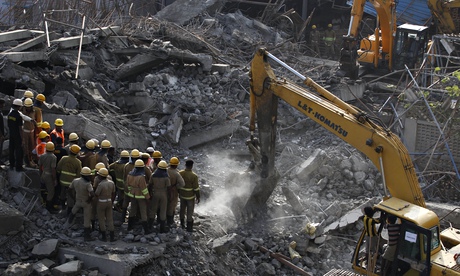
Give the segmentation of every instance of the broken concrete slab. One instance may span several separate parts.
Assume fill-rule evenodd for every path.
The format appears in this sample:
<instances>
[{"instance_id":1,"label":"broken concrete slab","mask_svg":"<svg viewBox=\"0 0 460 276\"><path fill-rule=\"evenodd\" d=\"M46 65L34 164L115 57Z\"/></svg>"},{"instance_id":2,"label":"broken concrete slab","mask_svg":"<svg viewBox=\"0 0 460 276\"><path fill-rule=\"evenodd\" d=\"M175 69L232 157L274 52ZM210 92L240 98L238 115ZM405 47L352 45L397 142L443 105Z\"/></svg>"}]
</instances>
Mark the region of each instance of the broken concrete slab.
<instances>
[{"instance_id":1,"label":"broken concrete slab","mask_svg":"<svg viewBox=\"0 0 460 276\"><path fill-rule=\"evenodd\" d=\"M79 46L80 44L81 37L79 36L74 36L72 37L64 37L56 39L50 41L51 44L56 44L58 45L60 49L65 49ZM84 35L83 38L82 45L86 45L90 44L94 41L93 40L92 36Z\"/></svg>"},{"instance_id":2,"label":"broken concrete slab","mask_svg":"<svg viewBox=\"0 0 460 276\"><path fill-rule=\"evenodd\" d=\"M148 53L136 55L126 63L120 66L115 76L117 80L125 79L132 76L148 71L151 68L163 62L168 56L168 52L164 51L149 51Z\"/></svg>"},{"instance_id":3,"label":"broken concrete slab","mask_svg":"<svg viewBox=\"0 0 460 276\"><path fill-rule=\"evenodd\" d=\"M25 29L21 29L19 30L9 31L1 33L0 34L0 43L1 43L14 40L20 40L28 38L32 38L38 31L35 31L33 32L29 30Z\"/></svg>"},{"instance_id":4,"label":"broken concrete slab","mask_svg":"<svg viewBox=\"0 0 460 276\"><path fill-rule=\"evenodd\" d=\"M211 71L212 67L213 58L209 55L201 53L196 54L189 51L188 50L170 49L169 54L170 57L173 58L183 61L185 63L199 63L202 67L204 72L208 72Z\"/></svg>"},{"instance_id":5,"label":"broken concrete slab","mask_svg":"<svg viewBox=\"0 0 460 276\"><path fill-rule=\"evenodd\" d=\"M356 222L362 215L363 217L363 208L366 206L371 206L375 203L377 199L376 198L372 198L367 201L363 204L356 208L348 212L332 223L326 226L320 234L324 234L331 230L344 227L350 224L352 224Z\"/></svg>"},{"instance_id":6,"label":"broken concrete slab","mask_svg":"<svg viewBox=\"0 0 460 276\"><path fill-rule=\"evenodd\" d=\"M242 242L243 238L243 237L235 233L232 233L219 238L214 239L212 242L212 249L218 254L224 254L228 252L228 251Z\"/></svg>"},{"instance_id":7,"label":"broken concrete slab","mask_svg":"<svg viewBox=\"0 0 460 276\"><path fill-rule=\"evenodd\" d=\"M2 275L9 276L30 276L33 270L33 265L30 263L23 263L19 262L21 263L16 263L9 265L7 269L4 271Z\"/></svg>"},{"instance_id":8,"label":"broken concrete slab","mask_svg":"<svg viewBox=\"0 0 460 276\"><path fill-rule=\"evenodd\" d=\"M182 113L180 109L178 109L170 116L167 122L167 129L165 135L169 140L175 144L179 143L182 129L183 127Z\"/></svg>"},{"instance_id":9,"label":"broken concrete slab","mask_svg":"<svg viewBox=\"0 0 460 276\"><path fill-rule=\"evenodd\" d=\"M291 177L291 178L295 178L303 181L309 179L309 175L315 171L320 167L321 167L324 161L325 152L324 151L320 149L316 149L313 153L313 154L309 156L309 158L300 164L297 168L292 170Z\"/></svg>"},{"instance_id":10,"label":"broken concrete slab","mask_svg":"<svg viewBox=\"0 0 460 276\"><path fill-rule=\"evenodd\" d=\"M121 26L110 26L106 27L103 27L90 29L89 32L90 33L98 36L103 37L111 36L120 34Z\"/></svg>"},{"instance_id":11,"label":"broken concrete slab","mask_svg":"<svg viewBox=\"0 0 460 276\"><path fill-rule=\"evenodd\" d=\"M240 120L232 120L219 125L213 126L203 131L196 132L186 135L182 135L180 139L180 145L185 148L190 148L208 143L214 140L230 135L239 129L240 124Z\"/></svg>"},{"instance_id":12,"label":"broken concrete slab","mask_svg":"<svg viewBox=\"0 0 460 276\"><path fill-rule=\"evenodd\" d=\"M297 195L288 188L286 187L282 187L282 191L285 196L287 201L291 206L296 214L299 214L303 212L305 208L302 205Z\"/></svg>"},{"instance_id":13,"label":"broken concrete slab","mask_svg":"<svg viewBox=\"0 0 460 276\"><path fill-rule=\"evenodd\" d=\"M7 223L1 223L0 226L0 233L1 235L5 235L11 233L17 233L17 232L22 230L23 228L24 219L24 215L16 209L10 206L4 202L0 200L0 221L5 222L9 222Z\"/></svg>"},{"instance_id":14,"label":"broken concrete slab","mask_svg":"<svg viewBox=\"0 0 460 276\"><path fill-rule=\"evenodd\" d=\"M13 62L18 62L35 61L48 60L48 57L45 51L36 51L32 52L8 52L3 54L7 59Z\"/></svg>"},{"instance_id":15,"label":"broken concrete slab","mask_svg":"<svg viewBox=\"0 0 460 276\"><path fill-rule=\"evenodd\" d=\"M78 260L74 260L76 261L71 261L63 264L52 269L52 274L56 276L66 276L68 275L73 276L80 275L81 270L83 265L82 261Z\"/></svg>"},{"instance_id":16,"label":"broken concrete slab","mask_svg":"<svg viewBox=\"0 0 460 276\"><path fill-rule=\"evenodd\" d=\"M188 21L194 18L205 11L210 14L213 14L217 11L221 9L225 1L220 0L196 1L182 0L178 0L169 5L168 5L158 12L155 16L158 19L176 23L177 24L182 25Z\"/></svg>"},{"instance_id":17,"label":"broken concrete slab","mask_svg":"<svg viewBox=\"0 0 460 276\"><path fill-rule=\"evenodd\" d=\"M42 34L38 36L25 42L21 43L20 44L16 46L11 48L4 51L3 54L7 52L20 52L28 49L33 47L46 41L46 35L44 34ZM50 37L54 38L52 33L51 35L50 33Z\"/></svg>"},{"instance_id":18,"label":"broken concrete slab","mask_svg":"<svg viewBox=\"0 0 460 276\"><path fill-rule=\"evenodd\" d=\"M32 254L37 256L38 257L54 257L57 253L58 252L59 240L57 239L49 239L44 241L43 241L34 246L33 251L32 249Z\"/></svg>"}]
</instances>

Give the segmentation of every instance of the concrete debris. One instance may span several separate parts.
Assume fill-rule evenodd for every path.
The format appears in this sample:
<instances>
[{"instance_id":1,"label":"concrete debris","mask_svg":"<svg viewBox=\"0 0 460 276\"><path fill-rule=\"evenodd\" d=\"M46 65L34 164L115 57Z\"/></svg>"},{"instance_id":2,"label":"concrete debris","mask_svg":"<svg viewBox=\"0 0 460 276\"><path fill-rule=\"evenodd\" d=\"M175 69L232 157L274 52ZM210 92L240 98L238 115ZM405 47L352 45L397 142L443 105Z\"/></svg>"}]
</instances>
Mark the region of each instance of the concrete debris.
<instances>
[{"instance_id":1,"label":"concrete debris","mask_svg":"<svg viewBox=\"0 0 460 276\"><path fill-rule=\"evenodd\" d=\"M33 265L30 263L16 263L8 266L8 267L4 272L2 275L9 276L26 276L31 275L31 274L33 270Z\"/></svg>"},{"instance_id":2,"label":"concrete debris","mask_svg":"<svg viewBox=\"0 0 460 276\"><path fill-rule=\"evenodd\" d=\"M81 271L83 264L81 261L77 260L73 261L71 261L58 266L53 268L52 271L53 275L60 276L65 276L69 275L70 276L77 275L81 275Z\"/></svg>"},{"instance_id":3,"label":"concrete debris","mask_svg":"<svg viewBox=\"0 0 460 276\"><path fill-rule=\"evenodd\" d=\"M57 239L51 239L40 242L39 244L35 245L32 251L32 254L38 257L44 258L50 257L54 257L57 253L58 248L59 244L59 240Z\"/></svg>"},{"instance_id":4,"label":"concrete debris","mask_svg":"<svg viewBox=\"0 0 460 276\"><path fill-rule=\"evenodd\" d=\"M24 215L16 209L10 206L4 202L0 200L0 221L7 222L9 223L1 223L0 226L0 234L2 235L6 235L16 233L22 229L23 227L24 219Z\"/></svg>"},{"instance_id":5,"label":"concrete debris","mask_svg":"<svg viewBox=\"0 0 460 276\"><path fill-rule=\"evenodd\" d=\"M226 253L234 247L235 247L240 243L241 243L243 238L239 235L234 233L212 240L212 249L218 254L224 254Z\"/></svg>"}]
</instances>

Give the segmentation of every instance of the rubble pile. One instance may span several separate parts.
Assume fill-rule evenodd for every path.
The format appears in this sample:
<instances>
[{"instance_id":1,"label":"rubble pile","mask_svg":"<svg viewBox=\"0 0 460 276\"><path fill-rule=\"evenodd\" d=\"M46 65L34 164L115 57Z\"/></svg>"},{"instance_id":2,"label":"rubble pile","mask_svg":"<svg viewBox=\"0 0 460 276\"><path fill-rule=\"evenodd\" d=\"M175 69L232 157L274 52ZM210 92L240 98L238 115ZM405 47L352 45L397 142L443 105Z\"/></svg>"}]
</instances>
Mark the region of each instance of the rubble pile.
<instances>
[{"instance_id":1,"label":"rubble pile","mask_svg":"<svg viewBox=\"0 0 460 276\"><path fill-rule=\"evenodd\" d=\"M59 116L64 119L66 133L76 131L83 140L100 137L109 139L117 150L137 148L142 151L148 146L155 146L165 157L194 158L203 199L196 209L196 232L190 234L180 228L172 228L169 233L143 235L139 225L132 233L127 231L120 214L114 211L117 241L113 243L84 242L82 236L82 217L77 217L76 223L68 228L64 214L51 214L30 194L18 188L23 186L38 190L39 186L30 187L28 180L3 166L2 177L11 181L0 185L1 200L11 208L21 210L18 226L0 235L0 270L6 275L162 275L296 275L295 270L283 261L272 257L272 253L290 256L290 244L295 240L297 256L288 262L311 275L321 275L333 268L349 268L356 237L362 227L358 220L362 206L382 196L380 175L373 165L352 147L332 136L289 106L280 103L277 166L282 178L267 205L267 213L249 222L238 222L226 204L236 191L230 190L225 183L229 174L245 172L251 160L243 142L248 138L248 66L257 45L281 45L274 52L295 48L273 29L238 13L209 15L202 13L185 27L151 18L137 18L125 26L96 29L86 33L81 54L81 63L77 62L79 36L70 31L54 35L51 49L36 44L30 48L17 49L39 31L22 30L23 36L5 40L1 46L4 53L29 50L28 56L40 57L32 62L25 60L18 64L12 59L22 55L5 54L0 79L5 85L2 92L7 99L20 98L25 88L47 95L48 108L43 111L45 120L52 121ZM307 67L310 60L305 58L294 66L308 72L321 82L331 68L324 64ZM30 202L25 212L18 200L22 196ZM294 51L285 54L292 59Z\"/></svg>"}]
</instances>

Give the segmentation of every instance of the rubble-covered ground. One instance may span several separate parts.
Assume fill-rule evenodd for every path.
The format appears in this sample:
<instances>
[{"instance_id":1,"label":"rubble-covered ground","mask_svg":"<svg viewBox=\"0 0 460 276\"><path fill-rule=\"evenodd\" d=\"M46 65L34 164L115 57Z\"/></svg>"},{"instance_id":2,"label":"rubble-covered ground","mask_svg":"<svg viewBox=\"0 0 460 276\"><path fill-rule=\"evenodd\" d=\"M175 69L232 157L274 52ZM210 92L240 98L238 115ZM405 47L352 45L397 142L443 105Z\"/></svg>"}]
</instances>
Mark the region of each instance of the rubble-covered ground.
<instances>
[{"instance_id":1,"label":"rubble-covered ground","mask_svg":"<svg viewBox=\"0 0 460 276\"><path fill-rule=\"evenodd\" d=\"M297 267L312 275L322 275L333 268L349 269L354 246L362 228L357 214L346 214L383 197L382 177L373 164L354 148L330 134L284 103L280 103L278 119L277 166L281 176L278 186L268 201L265 210L250 221L238 221L233 214L231 203L235 197L249 193L250 184L244 176L251 161L245 142L249 137L249 68L252 55L258 46L267 46L270 51L301 72L334 90L334 62L314 59L305 55L305 49L285 39L285 34L238 13L208 15L204 12L184 27L152 18L136 18L116 30L117 35L106 36L99 30L87 33L92 42L84 45L81 58L80 77L75 79L77 47L64 48L57 46L46 61L15 63L6 60L0 75L4 97L10 100L22 96L23 88L46 94L49 105L44 111L45 119L51 122L57 117L64 117L66 134L76 131L83 141L94 137L111 139L117 150L138 148L142 151L150 145L161 151L166 160L173 156L195 160L195 170L199 177L202 198L195 211L195 232L191 234L175 227L167 234L152 234L143 236L139 225L133 232L127 232L118 212L114 212L117 239L116 243L84 242L82 236L82 217L77 218L77 223L67 229L64 214L49 214L38 202L25 219L23 229L0 236L0 269L7 275L48 275L70 275L70 271L83 275L108 275L111 267L104 262L88 265L89 261L69 252L75 250L116 260L125 268L116 275L262 275L295 275L299 273L270 256L270 252L284 254ZM25 207L20 197L29 194L3 179L1 201L23 212ZM300 258L291 259L288 247L295 240ZM18 176L3 165L2 179ZM37 245L48 240L54 241L49 252ZM318 234L309 236L307 226L315 226ZM56 37L74 37L70 32L58 33ZM2 44L4 52L17 43ZM55 268L61 264L68 264L66 268ZM43 51L40 45L31 50ZM275 68L276 72L285 75L284 71ZM263 254L261 247L271 251Z\"/></svg>"}]
</instances>

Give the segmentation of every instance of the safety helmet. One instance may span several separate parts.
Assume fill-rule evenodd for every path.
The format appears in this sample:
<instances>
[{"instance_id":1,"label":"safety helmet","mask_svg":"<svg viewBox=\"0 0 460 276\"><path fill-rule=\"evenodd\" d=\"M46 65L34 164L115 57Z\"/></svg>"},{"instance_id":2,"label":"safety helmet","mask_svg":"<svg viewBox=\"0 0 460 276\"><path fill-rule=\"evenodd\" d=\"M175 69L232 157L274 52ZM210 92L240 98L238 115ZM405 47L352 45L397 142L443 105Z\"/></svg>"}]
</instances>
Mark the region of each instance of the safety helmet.
<instances>
[{"instance_id":1,"label":"safety helmet","mask_svg":"<svg viewBox=\"0 0 460 276\"><path fill-rule=\"evenodd\" d=\"M154 148L152 147L147 147L146 152L149 153L153 153L154 152Z\"/></svg>"},{"instance_id":2,"label":"safety helmet","mask_svg":"<svg viewBox=\"0 0 460 276\"><path fill-rule=\"evenodd\" d=\"M160 151L154 151L153 154L153 158L162 158L162 155Z\"/></svg>"},{"instance_id":3,"label":"safety helmet","mask_svg":"<svg viewBox=\"0 0 460 276\"><path fill-rule=\"evenodd\" d=\"M63 120L59 118L58 117L55 121L55 126L63 126L64 124Z\"/></svg>"},{"instance_id":4,"label":"safety helmet","mask_svg":"<svg viewBox=\"0 0 460 276\"><path fill-rule=\"evenodd\" d=\"M120 154L120 157L124 157L129 158L129 152L126 150L122 150Z\"/></svg>"},{"instance_id":5,"label":"safety helmet","mask_svg":"<svg viewBox=\"0 0 460 276\"><path fill-rule=\"evenodd\" d=\"M101 148L105 149L106 148L110 148L111 146L111 144L109 140L103 140L101 143Z\"/></svg>"},{"instance_id":6,"label":"safety helmet","mask_svg":"<svg viewBox=\"0 0 460 276\"><path fill-rule=\"evenodd\" d=\"M144 167L145 166L143 161L140 159L139 159L135 161L135 167Z\"/></svg>"},{"instance_id":7,"label":"safety helmet","mask_svg":"<svg viewBox=\"0 0 460 276\"><path fill-rule=\"evenodd\" d=\"M27 90L25 91L23 96L26 98L33 98L34 96L33 92L29 90Z\"/></svg>"},{"instance_id":8,"label":"safety helmet","mask_svg":"<svg viewBox=\"0 0 460 276\"><path fill-rule=\"evenodd\" d=\"M79 153L81 149L78 145L74 144L75 145L70 146L70 152L74 154L78 154Z\"/></svg>"},{"instance_id":9,"label":"safety helmet","mask_svg":"<svg viewBox=\"0 0 460 276\"><path fill-rule=\"evenodd\" d=\"M98 171L102 168L105 168L105 164L101 162L97 163L95 166L95 170Z\"/></svg>"},{"instance_id":10,"label":"safety helmet","mask_svg":"<svg viewBox=\"0 0 460 276\"><path fill-rule=\"evenodd\" d=\"M163 160L158 163L158 168L163 169L167 169L168 165L167 165L166 161Z\"/></svg>"},{"instance_id":11,"label":"safety helmet","mask_svg":"<svg viewBox=\"0 0 460 276\"><path fill-rule=\"evenodd\" d=\"M312 29L316 29L316 25L312 25Z\"/></svg>"},{"instance_id":12,"label":"safety helmet","mask_svg":"<svg viewBox=\"0 0 460 276\"><path fill-rule=\"evenodd\" d=\"M331 28L332 26L332 24L328 24L328 27Z\"/></svg>"},{"instance_id":13,"label":"safety helmet","mask_svg":"<svg viewBox=\"0 0 460 276\"><path fill-rule=\"evenodd\" d=\"M76 141L80 138L79 137L76 133L72 132L73 133L70 133L69 137L69 141Z\"/></svg>"},{"instance_id":14,"label":"safety helmet","mask_svg":"<svg viewBox=\"0 0 460 276\"><path fill-rule=\"evenodd\" d=\"M170 160L169 164L171 165L175 165L176 166L180 164L179 159L176 157L172 157Z\"/></svg>"},{"instance_id":15,"label":"safety helmet","mask_svg":"<svg viewBox=\"0 0 460 276\"><path fill-rule=\"evenodd\" d=\"M141 156L141 158L146 159L150 158L150 155L147 153L142 153Z\"/></svg>"},{"instance_id":16,"label":"safety helmet","mask_svg":"<svg viewBox=\"0 0 460 276\"><path fill-rule=\"evenodd\" d=\"M103 177L107 177L109 173L107 169L106 168L102 168L98 170L98 174L102 176Z\"/></svg>"},{"instance_id":17,"label":"safety helmet","mask_svg":"<svg viewBox=\"0 0 460 276\"><path fill-rule=\"evenodd\" d=\"M88 167L84 167L81 169L81 173L80 174L84 176L90 176L91 174L91 169Z\"/></svg>"},{"instance_id":18,"label":"safety helmet","mask_svg":"<svg viewBox=\"0 0 460 276\"><path fill-rule=\"evenodd\" d=\"M27 107L31 107L33 106L33 102L31 98L26 98L24 101L24 106Z\"/></svg>"},{"instance_id":19,"label":"safety helmet","mask_svg":"<svg viewBox=\"0 0 460 276\"><path fill-rule=\"evenodd\" d=\"M134 158L138 158L140 157L140 153L139 150L135 149L134 148L131 152L131 157Z\"/></svg>"},{"instance_id":20,"label":"safety helmet","mask_svg":"<svg viewBox=\"0 0 460 276\"><path fill-rule=\"evenodd\" d=\"M96 148L97 147L99 146L99 140L95 138L90 139L94 142Z\"/></svg>"},{"instance_id":21,"label":"safety helmet","mask_svg":"<svg viewBox=\"0 0 460 276\"><path fill-rule=\"evenodd\" d=\"M50 135L45 131L41 131L38 136L40 138L38 139L43 139L47 137L48 136Z\"/></svg>"},{"instance_id":22,"label":"safety helmet","mask_svg":"<svg viewBox=\"0 0 460 276\"><path fill-rule=\"evenodd\" d=\"M47 142L46 145L46 151L48 151L53 152L55 149L54 143L52 142Z\"/></svg>"},{"instance_id":23,"label":"safety helmet","mask_svg":"<svg viewBox=\"0 0 460 276\"><path fill-rule=\"evenodd\" d=\"M95 142L92 140L88 140L85 145L87 149L93 150L95 147Z\"/></svg>"},{"instance_id":24,"label":"safety helmet","mask_svg":"<svg viewBox=\"0 0 460 276\"><path fill-rule=\"evenodd\" d=\"M46 97L42 94L38 94L35 99L41 102L44 102L46 99Z\"/></svg>"},{"instance_id":25,"label":"safety helmet","mask_svg":"<svg viewBox=\"0 0 460 276\"><path fill-rule=\"evenodd\" d=\"M13 101L13 105L18 106L23 106L23 104L22 100L18 99L16 99Z\"/></svg>"},{"instance_id":26,"label":"safety helmet","mask_svg":"<svg viewBox=\"0 0 460 276\"><path fill-rule=\"evenodd\" d=\"M50 128L50 124L46 121L45 121L41 123L41 128L44 129L49 129Z\"/></svg>"}]
</instances>

